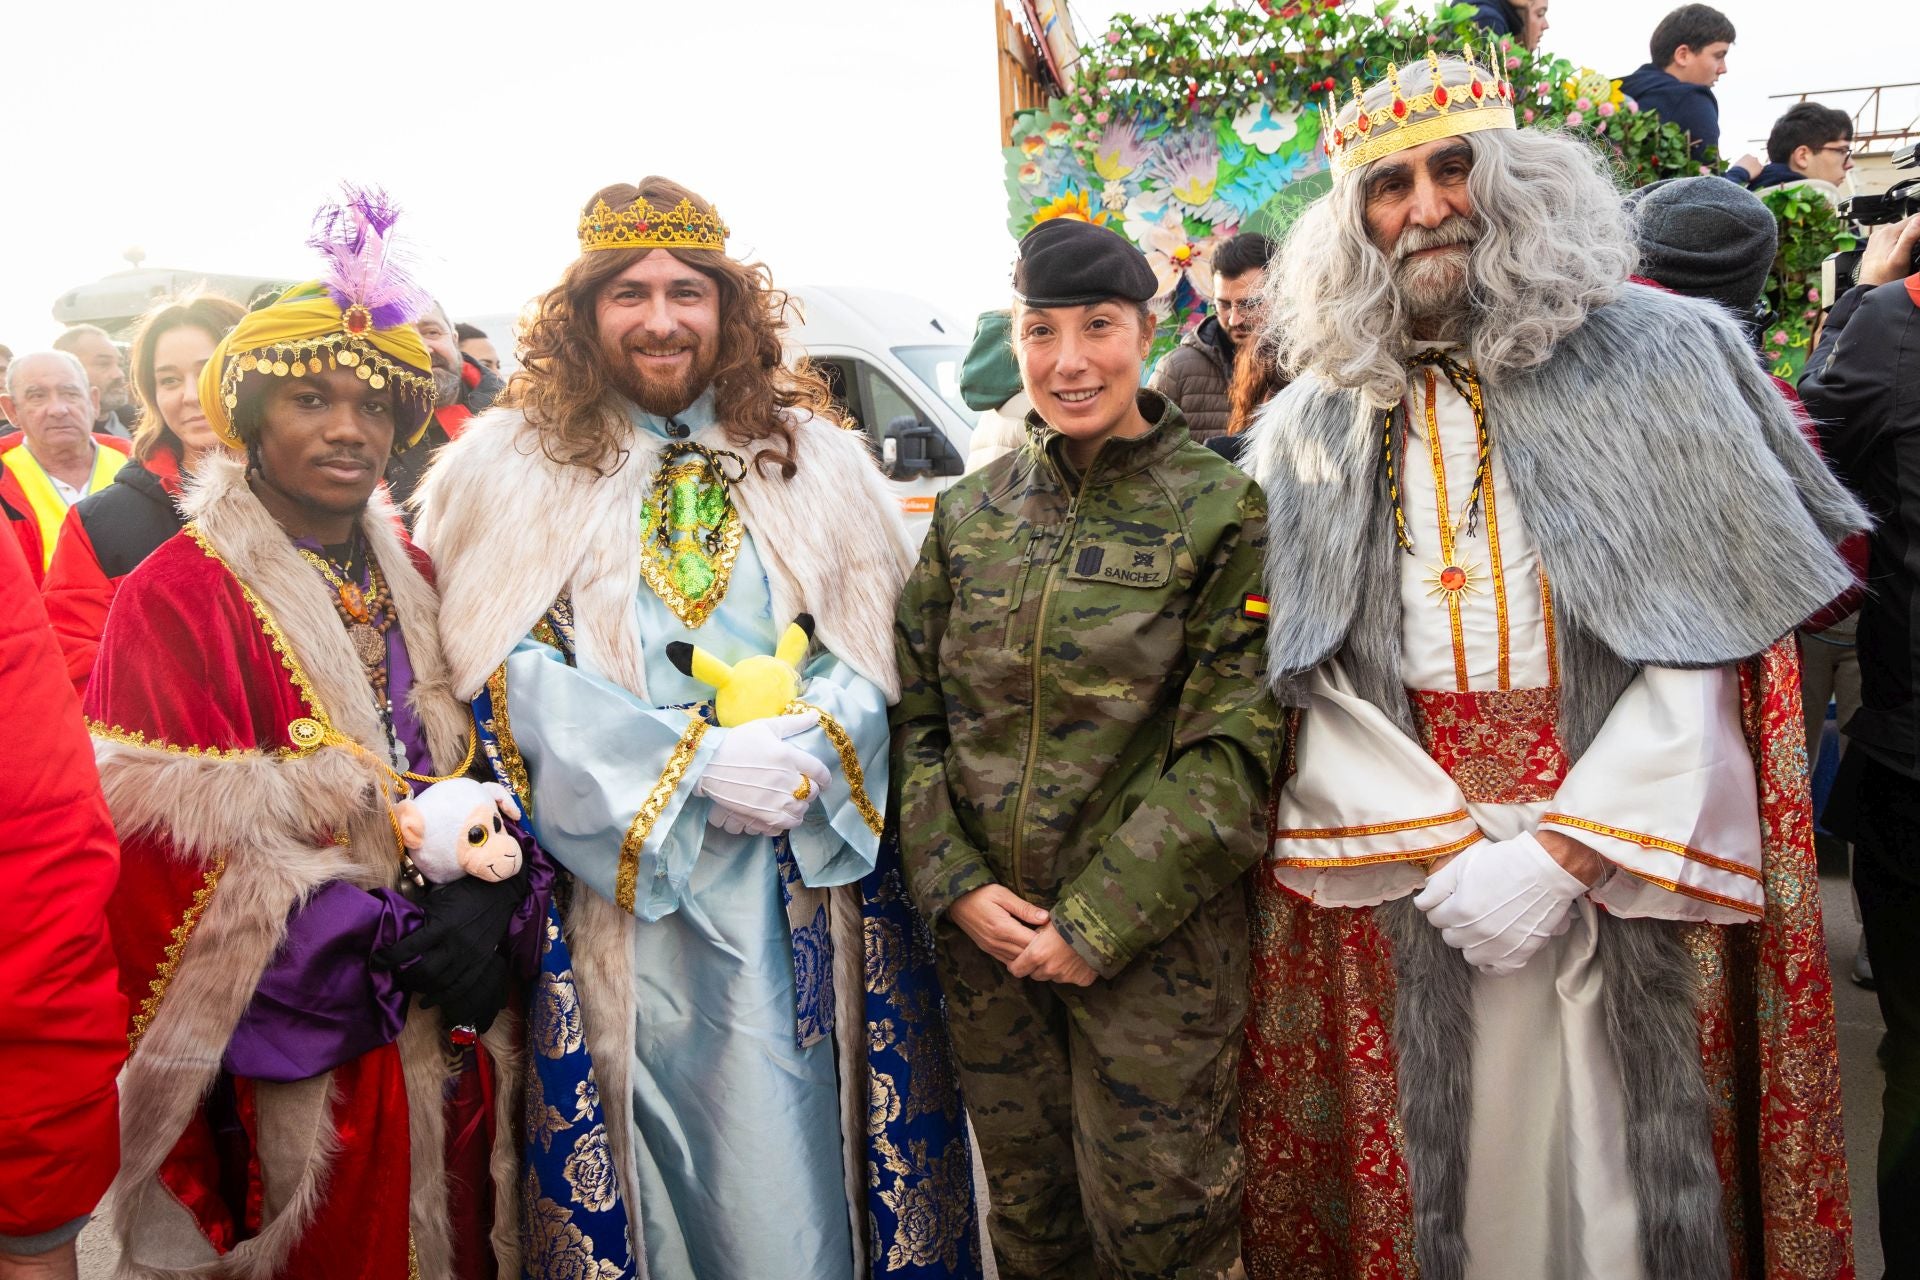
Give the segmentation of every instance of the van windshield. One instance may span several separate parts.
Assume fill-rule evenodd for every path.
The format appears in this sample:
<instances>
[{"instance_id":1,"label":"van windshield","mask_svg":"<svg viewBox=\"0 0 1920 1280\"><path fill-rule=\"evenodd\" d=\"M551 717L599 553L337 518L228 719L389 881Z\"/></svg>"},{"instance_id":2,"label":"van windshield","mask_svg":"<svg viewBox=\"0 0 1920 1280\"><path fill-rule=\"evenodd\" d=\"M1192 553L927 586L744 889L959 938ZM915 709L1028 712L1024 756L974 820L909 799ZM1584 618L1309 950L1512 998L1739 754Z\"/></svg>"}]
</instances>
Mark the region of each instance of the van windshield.
<instances>
[{"instance_id":1,"label":"van windshield","mask_svg":"<svg viewBox=\"0 0 1920 1280\"><path fill-rule=\"evenodd\" d=\"M960 393L960 371L968 349L957 344L895 347L891 352L924 384L938 395L969 426L976 422L978 414L967 405Z\"/></svg>"}]
</instances>

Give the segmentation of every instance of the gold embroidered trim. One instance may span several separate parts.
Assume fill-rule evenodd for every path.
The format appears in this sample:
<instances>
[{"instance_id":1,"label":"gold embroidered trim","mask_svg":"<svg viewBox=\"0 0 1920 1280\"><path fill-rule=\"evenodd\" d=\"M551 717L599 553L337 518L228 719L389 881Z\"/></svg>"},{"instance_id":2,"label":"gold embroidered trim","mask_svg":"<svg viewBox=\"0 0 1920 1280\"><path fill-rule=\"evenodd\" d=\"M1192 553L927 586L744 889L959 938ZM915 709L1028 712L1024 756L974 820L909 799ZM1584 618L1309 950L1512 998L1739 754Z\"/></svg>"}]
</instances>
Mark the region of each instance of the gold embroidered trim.
<instances>
[{"instance_id":1,"label":"gold embroidered trim","mask_svg":"<svg viewBox=\"0 0 1920 1280\"><path fill-rule=\"evenodd\" d=\"M242 748L228 749L178 745L161 738L150 738L140 731L125 729L88 718L86 725L91 736L135 747L200 758L239 760L261 753Z\"/></svg>"},{"instance_id":2,"label":"gold embroidered trim","mask_svg":"<svg viewBox=\"0 0 1920 1280\"><path fill-rule=\"evenodd\" d=\"M1275 858L1273 864L1284 867L1320 869L1367 866L1398 862L1424 861L1456 853L1483 838L1482 834L1477 830L1468 835L1440 846L1390 853L1342 858Z\"/></svg>"},{"instance_id":3,"label":"gold embroidered trim","mask_svg":"<svg viewBox=\"0 0 1920 1280\"><path fill-rule=\"evenodd\" d=\"M685 774L708 727L704 719L694 712L690 717L688 726L675 746L661 775L642 802L620 848L615 889L616 906L630 914L635 910L640 851Z\"/></svg>"},{"instance_id":4,"label":"gold embroidered trim","mask_svg":"<svg viewBox=\"0 0 1920 1280\"><path fill-rule=\"evenodd\" d=\"M1540 822L1568 826L1633 843L1642 847L1667 852L1725 872L1757 881L1763 880L1760 871L1742 864L1718 857L1686 845L1654 836L1558 813L1550 812L1542 816Z\"/></svg>"},{"instance_id":5,"label":"gold embroidered trim","mask_svg":"<svg viewBox=\"0 0 1920 1280\"><path fill-rule=\"evenodd\" d=\"M129 1056L135 1051L158 1010L175 975L183 953L222 876L226 864L224 855L219 855L206 873L201 887L196 890L173 930L155 974L149 984L149 993L133 1017L128 1038Z\"/></svg>"},{"instance_id":6,"label":"gold embroidered trim","mask_svg":"<svg viewBox=\"0 0 1920 1280\"><path fill-rule=\"evenodd\" d=\"M850 791L850 798L865 823L875 835L883 834L884 818L871 802L864 786L864 777L858 753L845 729L830 715L820 708L796 699L783 708L783 714L817 713L821 728L838 754Z\"/></svg>"},{"instance_id":7,"label":"gold embroidered trim","mask_svg":"<svg viewBox=\"0 0 1920 1280\"><path fill-rule=\"evenodd\" d=\"M408 1242L408 1280L421 1280L421 1272L418 1259L417 1244L413 1231L410 1226Z\"/></svg>"},{"instance_id":8,"label":"gold embroidered trim","mask_svg":"<svg viewBox=\"0 0 1920 1280\"><path fill-rule=\"evenodd\" d=\"M1511 646L1508 599L1498 529L1495 497L1497 484L1489 461L1484 491L1486 521L1497 628L1497 685L1501 691L1511 690ZM1484 422L1484 404L1478 379L1469 366L1469 381L1470 403L1476 422Z\"/></svg>"},{"instance_id":9,"label":"gold embroidered trim","mask_svg":"<svg viewBox=\"0 0 1920 1280\"><path fill-rule=\"evenodd\" d=\"M1436 489L1436 507L1443 566L1456 565L1444 460L1438 425L1436 404L1437 374L1429 367L1425 372L1425 425ZM1446 592L1455 672L1458 691L1466 692L1469 688L1459 592Z\"/></svg>"},{"instance_id":10,"label":"gold embroidered trim","mask_svg":"<svg viewBox=\"0 0 1920 1280\"><path fill-rule=\"evenodd\" d=\"M1539 573L1543 619L1546 641L1549 678L1548 687L1557 690L1559 686L1559 675L1556 628L1551 588L1543 566Z\"/></svg>"},{"instance_id":11,"label":"gold embroidered trim","mask_svg":"<svg viewBox=\"0 0 1920 1280\"><path fill-rule=\"evenodd\" d=\"M1359 826L1276 830L1274 839L1344 838L1394 833L1439 826L1455 821L1468 819L1470 815L1466 809L1446 814L1414 819Z\"/></svg>"},{"instance_id":12,"label":"gold embroidered trim","mask_svg":"<svg viewBox=\"0 0 1920 1280\"><path fill-rule=\"evenodd\" d=\"M1667 891L1731 909L1756 918L1763 914L1763 909L1747 902L1657 877L1616 863L1611 863L1625 873Z\"/></svg>"},{"instance_id":13,"label":"gold embroidered trim","mask_svg":"<svg viewBox=\"0 0 1920 1280\"><path fill-rule=\"evenodd\" d=\"M516 794L524 814L531 815L531 794L530 775L513 736L508 706L506 668L504 661L489 677L487 683L492 713L487 727L494 737L496 750L503 770Z\"/></svg>"}]
</instances>

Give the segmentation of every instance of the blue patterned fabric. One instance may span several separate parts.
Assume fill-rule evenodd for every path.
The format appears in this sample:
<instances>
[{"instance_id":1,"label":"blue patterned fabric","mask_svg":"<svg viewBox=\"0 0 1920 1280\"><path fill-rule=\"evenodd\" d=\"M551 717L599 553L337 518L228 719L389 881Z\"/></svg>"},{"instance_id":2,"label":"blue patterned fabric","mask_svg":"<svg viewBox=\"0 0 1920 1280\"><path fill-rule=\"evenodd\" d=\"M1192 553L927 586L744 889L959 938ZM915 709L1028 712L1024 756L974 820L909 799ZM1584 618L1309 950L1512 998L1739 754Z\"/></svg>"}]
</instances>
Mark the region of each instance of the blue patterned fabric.
<instances>
[{"instance_id":1,"label":"blue patterned fabric","mask_svg":"<svg viewBox=\"0 0 1920 1280\"><path fill-rule=\"evenodd\" d=\"M524 1280L559 1280L560 1276L616 1280L635 1274L633 1251L590 1056L586 1050L570 954L561 930L558 895L549 908L539 974L528 1006L526 1092L522 1113L523 1173L520 1189ZM503 748L504 700L497 719L492 684L473 701L483 749L498 781L513 791L525 814L531 811L525 772L512 748L510 733Z\"/></svg>"}]
</instances>

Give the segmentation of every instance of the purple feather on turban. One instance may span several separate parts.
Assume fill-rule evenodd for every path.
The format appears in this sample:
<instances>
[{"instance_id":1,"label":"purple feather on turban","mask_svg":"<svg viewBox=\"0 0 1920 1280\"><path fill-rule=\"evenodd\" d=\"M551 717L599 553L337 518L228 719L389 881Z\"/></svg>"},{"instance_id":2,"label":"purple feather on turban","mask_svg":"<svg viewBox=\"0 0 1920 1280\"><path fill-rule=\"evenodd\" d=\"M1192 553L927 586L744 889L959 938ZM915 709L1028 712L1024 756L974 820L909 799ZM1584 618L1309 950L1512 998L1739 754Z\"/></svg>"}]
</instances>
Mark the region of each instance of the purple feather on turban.
<instances>
[{"instance_id":1,"label":"purple feather on turban","mask_svg":"<svg viewBox=\"0 0 1920 1280\"><path fill-rule=\"evenodd\" d=\"M390 235L400 212L383 190L343 183L343 200L323 206L315 216L313 234L307 242L327 260L322 280L333 301L344 311L355 305L366 307L375 328L387 329L411 322L431 307L431 298L410 275L408 257Z\"/></svg>"}]
</instances>

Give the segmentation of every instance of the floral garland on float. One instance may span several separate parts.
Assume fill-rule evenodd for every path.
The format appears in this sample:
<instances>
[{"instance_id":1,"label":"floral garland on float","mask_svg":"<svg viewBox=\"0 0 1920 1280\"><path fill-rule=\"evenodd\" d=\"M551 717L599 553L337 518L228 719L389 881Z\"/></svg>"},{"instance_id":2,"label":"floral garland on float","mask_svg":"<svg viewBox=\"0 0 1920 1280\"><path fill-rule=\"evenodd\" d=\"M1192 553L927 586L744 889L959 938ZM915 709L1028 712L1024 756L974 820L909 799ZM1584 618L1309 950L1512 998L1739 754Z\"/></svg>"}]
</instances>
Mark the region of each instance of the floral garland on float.
<instances>
[{"instance_id":1,"label":"floral garland on float","mask_svg":"<svg viewBox=\"0 0 1920 1280\"><path fill-rule=\"evenodd\" d=\"M1162 317L1151 357L1162 356L1209 313L1214 248L1243 230L1281 235L1301 209L1328 189L1331 179L1320 137L1319 105L1357 80L1371 84L1391 62L1408 63L1432 50L1458 50L1470 44L1515 86L1515 108L1524 125L1573 129L1607 151L1625 188L1697 171L1682 130L1638 109L1610 79L1551 54L1531 53L1508 39L1493 46L1463 4L1420 13L1393 0L1258 1L1258 8L1220 5L1142 18L1118 14L1102 37L1081 48L1066 94L1017 117L1005 158L1010 232L1016 239L1048 217L1075 217L1119 230L1145 252L1161 283L1154 309Z\"/></svg>"},{"instance_id":2,"label":"floral garland on float","mask_svg":"<svg viewBox=\"0 0 1920 1280\"><path fill-rule=\"evenodd\" d=\"M1762 351L1772 373L1789 381L1797 381L1809 352L1814 327L1820 313L1821 262L1831 253L1852 249L1858 242L1829 199L1816 188L1796 183L1771 188L1757 194L1775 215L1779 233L1778 250L1763 296L1773 315L1762 336Z\"/></svg>"}]
</instances>

